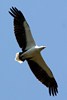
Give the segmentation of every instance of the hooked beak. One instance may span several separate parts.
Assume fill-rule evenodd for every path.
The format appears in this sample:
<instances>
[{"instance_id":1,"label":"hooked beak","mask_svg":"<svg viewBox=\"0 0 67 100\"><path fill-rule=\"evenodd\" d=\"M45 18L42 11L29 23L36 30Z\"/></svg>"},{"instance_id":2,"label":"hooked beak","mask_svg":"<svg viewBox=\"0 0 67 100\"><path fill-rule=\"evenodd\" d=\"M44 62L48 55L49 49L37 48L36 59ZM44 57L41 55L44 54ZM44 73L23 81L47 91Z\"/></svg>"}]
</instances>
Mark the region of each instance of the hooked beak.
<instances>
[{"instance_id":1,"label":"hooked beak","mask_svg":"<svg viewBox=\"0 0 67 100\"><path fill-rule=\"evenodd\" d=\"M43 46L43 48L46 48L46 46Z\"/></svg>"}]
</instances>

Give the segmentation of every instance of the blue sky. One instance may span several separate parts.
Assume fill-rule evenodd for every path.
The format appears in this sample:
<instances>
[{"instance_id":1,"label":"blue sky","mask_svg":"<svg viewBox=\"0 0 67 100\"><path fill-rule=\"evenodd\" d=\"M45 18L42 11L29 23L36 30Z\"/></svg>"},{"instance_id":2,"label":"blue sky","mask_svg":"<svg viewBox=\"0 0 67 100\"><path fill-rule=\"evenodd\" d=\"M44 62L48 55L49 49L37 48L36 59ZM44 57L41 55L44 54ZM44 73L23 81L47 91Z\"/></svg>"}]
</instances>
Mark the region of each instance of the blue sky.
<instances>
[{"instance_id":1,"label":"blue sky","mask_svg":"<svg viewBox=\"0 0 67 100\"><path fill-rule=\"evenodd\" d=\"M0 100L63 100L67 98L67 75L67 0L2 0L0 3ZM9 10L12 6L16 7L21 10L24 14L26 19L30 26L33 36L35 40L38 45L46 45L46 49L44 49L41 53L46 62L50 67L58 83L59 88L59 92L58 96L54 97L50 97L48 91L48 89L37 80L31 71L26 61L22 64L17 63L14 59L15 57L16 52L20 52L21 50L18 45L15 38L13 30L13 19L9 14L8 12Z\"/></svg>"}]
</instances>

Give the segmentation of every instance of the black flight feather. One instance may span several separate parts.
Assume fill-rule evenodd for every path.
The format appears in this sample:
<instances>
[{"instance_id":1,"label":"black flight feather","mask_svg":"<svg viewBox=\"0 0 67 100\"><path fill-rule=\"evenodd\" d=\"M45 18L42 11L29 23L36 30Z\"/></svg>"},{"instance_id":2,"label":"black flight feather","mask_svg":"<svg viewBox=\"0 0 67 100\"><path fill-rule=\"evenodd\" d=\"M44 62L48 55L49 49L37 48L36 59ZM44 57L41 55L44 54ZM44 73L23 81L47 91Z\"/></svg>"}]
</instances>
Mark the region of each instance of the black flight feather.
<instances>
[{"instance_id":1,"label":"black flight feather","mask_svg":"<svg viewBox=\"0 0 67 100\"><path fill-rule=\"evenodd\" d=\"M9 12L14 18L14 32L18 43L20 47L21 49L22 47L23 52L26 47L26 43L25 39L26 41L25 30L24 25L24 21L26 21L22 13L21 14L21 10L20 12L16 7L14 8L13 6L11 10L11 7ZM11 12L10 13L10 11L11 11Z\"/></svg>"},{"instance_id":2,"label":"black flight feather","mask_svg":"<svg viewBox=\"0 0 67 100\"><path fill-rule=\"evenodd\" d=\"M28 64L29 64L30 68L38 80L44 84L45 86L49 88L49 94L52 95L50 94L54 95L52 96L57 95L58 91L57 87L58 89L58 87L57 83L53 77L52 78L47 75L49 74L45 73L47 72L43 70L37 63L32 60L27 60Z\"/></svg>"}]
</instances>

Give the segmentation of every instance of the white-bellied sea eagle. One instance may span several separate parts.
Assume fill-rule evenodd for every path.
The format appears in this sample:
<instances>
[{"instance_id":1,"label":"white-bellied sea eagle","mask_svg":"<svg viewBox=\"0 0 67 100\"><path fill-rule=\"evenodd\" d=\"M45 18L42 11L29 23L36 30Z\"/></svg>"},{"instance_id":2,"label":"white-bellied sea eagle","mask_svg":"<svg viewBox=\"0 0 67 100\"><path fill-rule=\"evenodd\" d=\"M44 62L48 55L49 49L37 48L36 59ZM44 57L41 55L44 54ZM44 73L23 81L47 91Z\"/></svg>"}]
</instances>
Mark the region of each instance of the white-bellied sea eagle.
<instances>
[{"instance_id":1,"label":"white-bellied sea eagle","mask_svg":"<svg viewBox=\"0 0 67 100\"><path fill-rule=\"evenodd\" d=\"M12 7L9 12L14 18L14 31L16 39L19 45L22 50L22 52L16 54L16 60L21 63L22 62L26 60L27 61L29 65L31 70L39 81L43 83L47 88L48 86L49 92L49 94L55 96L53 95L57 95L58 91L58 86L56 81L52 72L47 65L43 59L40 53L41 50L45 48L45 46L37 46L33 38L31 33L30 28L24 16L21 11L16 8L17 7Z\"/></svg>"}]
</instances>

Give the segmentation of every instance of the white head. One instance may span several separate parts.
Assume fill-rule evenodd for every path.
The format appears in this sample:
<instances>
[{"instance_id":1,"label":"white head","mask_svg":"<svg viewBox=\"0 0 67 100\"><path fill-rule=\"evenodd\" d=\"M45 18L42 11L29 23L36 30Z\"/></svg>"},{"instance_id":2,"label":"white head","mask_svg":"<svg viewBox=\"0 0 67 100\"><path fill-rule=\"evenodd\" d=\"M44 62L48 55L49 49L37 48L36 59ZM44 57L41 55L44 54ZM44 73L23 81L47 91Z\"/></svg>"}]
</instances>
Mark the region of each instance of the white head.
<instances>
[{"instance_id":1,"label":"white head","mask_svg":"<svg viewBox=\"0 0 67 100\"><path fill-rule=\"evenodd\" d=\"M45 46L39 46L40 51L44 49L45 48L47 47Z\"/></svg>"},{"instance_id":2,"label":"white head","mask_svg":"<svg viewBox=\"0 0 67 100\"><path fill-rule=\"evenodd\" d=\"M40 52L42 50L47 47L45 46L37 46L36 44L35 48L39 49Z\"/></svg>"}]
</instances>

